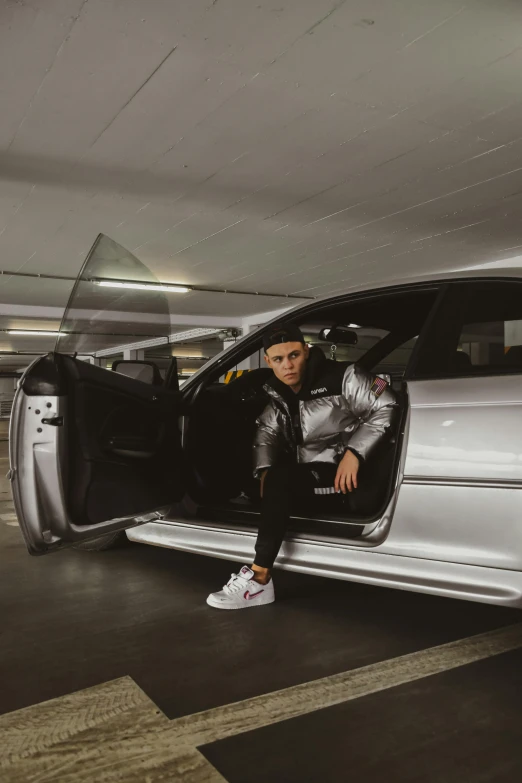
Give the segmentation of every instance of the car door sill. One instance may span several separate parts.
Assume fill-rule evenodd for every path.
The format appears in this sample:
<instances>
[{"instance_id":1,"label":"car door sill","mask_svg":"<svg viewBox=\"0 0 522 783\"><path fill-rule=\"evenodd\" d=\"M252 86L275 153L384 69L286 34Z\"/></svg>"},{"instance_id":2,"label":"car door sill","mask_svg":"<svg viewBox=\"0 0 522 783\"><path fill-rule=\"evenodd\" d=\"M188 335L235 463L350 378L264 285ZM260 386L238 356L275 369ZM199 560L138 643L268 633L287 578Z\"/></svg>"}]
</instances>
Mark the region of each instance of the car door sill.
<instances>
[{"instance_id":1,"label":"car door sill","mask_svg":"<svg viewBox=\"0 0 522 783\"><path fill-rule=\"evenodd\" d=\"M304 527L305 518L293 517L288 532L288 537L293 539L308 540L326 544L337 543L356 542L375 530L376 522L367 525L348 523L343 524L343 535L339 534L340 523L331 522L327 520L307 519L308 524ZM239 519L234 523L227 519L224 512L220 519L200 516L190 518L176 516L172 511L160 521L165 524L188 527L193 529L210 530L241 535L256 535L258 527L258 515L253 512L248 513L251 518Z\"/></svg>"}]
</instances>

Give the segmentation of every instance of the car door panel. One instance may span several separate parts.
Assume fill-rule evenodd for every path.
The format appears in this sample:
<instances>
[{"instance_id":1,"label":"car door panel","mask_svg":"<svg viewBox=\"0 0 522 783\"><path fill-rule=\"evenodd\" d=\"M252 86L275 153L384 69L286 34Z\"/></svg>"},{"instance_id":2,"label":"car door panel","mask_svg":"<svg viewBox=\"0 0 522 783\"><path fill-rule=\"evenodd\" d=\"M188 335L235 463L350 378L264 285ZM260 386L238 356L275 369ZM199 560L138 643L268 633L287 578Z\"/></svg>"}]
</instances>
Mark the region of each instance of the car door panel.
<instances>
[{"instance_id":1,"label":"car door panel","mask_svg":"<svg viewBox=\"0 0 522 783\"><path fill-rule=\"evenodd\" d=\"M522 444L519 433L522 416L522 366L519 361L517 337L509 327L519 324L522 316L521 288L519 281L460 282L446 286L440 305L420 346L408 385L411 406L404 477L400 492L392 538L393 552L429 559L522 571Z\"/></svg>"},{"instance_id":2,"label":"car door panel","mask_svg":"<svg viewBox=\"0 0 522 783\"><path fill-rule=\"evenodd\" d=\"M51 551L71 542L83 540L144 521L143 515L153 514L156 519L155 510L180 499L184 490L184 474L180 435L178 427L179 395L59 354L53 354L34 364L23 379L15 401L11 439L11 456L13 491L15 504L29 549L33 554ZM62 424L45 423L45 419L61 420Z\"/></svg>"},{"instance_id":3,"label":"car door panel","mask_svg":"<svg viewBox=\"0 0 522 783\"><path fill-rule=\"evenodd\" d=\"M519 375L501 377L465 378L409 382L410 410L407 432L407 446L403 480L400 489L392 534L387 543L387 553L427 559L515 570L522 570L522 447L513 436L522 413L522 379Z\"/></svg>"},{"instance_id":4,"label":"car door panel","mask_svg":"<svg viewBox=\"0 0 522 783\"><path fill-rule=\"evenodd\" d=\"M416 381L409 384L411 410L410 417L410 435L405 469L406 479L465 480L475 482L516 482L522 489L522 441L512 436L522 416L522 375L502 376Z\"/></svg>"},{"instance_id":5,"label":"car door panel","mask_svg":"<svg viewBox=\"0 0 522 783\"><path fill-rule=\"evenodd\" d=\"M520 523L522 499L521 491L492 486L470 486L463 484L442 484L414 482L409 479L402 483L400 490L391 533L382 550L387 554L441 562L517 571L522 571L522 527ZM445 569L441 564L441 575Z\"/></svg>"}]
</instances>

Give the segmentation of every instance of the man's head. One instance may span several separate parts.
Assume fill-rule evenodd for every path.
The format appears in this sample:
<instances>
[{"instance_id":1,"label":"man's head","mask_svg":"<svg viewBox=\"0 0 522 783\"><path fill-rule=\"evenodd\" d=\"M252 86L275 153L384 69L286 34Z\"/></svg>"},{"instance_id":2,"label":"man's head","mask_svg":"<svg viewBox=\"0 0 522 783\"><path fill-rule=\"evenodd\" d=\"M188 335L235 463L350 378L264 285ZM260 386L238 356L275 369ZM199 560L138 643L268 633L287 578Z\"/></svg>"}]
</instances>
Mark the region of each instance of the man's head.
<instances>
[{"instance_id":1,"label":"man's head","mask_svg":"<svg viewBox=\"0 0 522 783\"><path fill-rule=\"evenodd\" d=\"M263 340L263 345L265 352L265 361L274 372L277 378L297 392L301 389L309 353L309 346L304 342L304 338L299 328L294 324L277 324L266 333Z\"/></svg>"}]
</instances>

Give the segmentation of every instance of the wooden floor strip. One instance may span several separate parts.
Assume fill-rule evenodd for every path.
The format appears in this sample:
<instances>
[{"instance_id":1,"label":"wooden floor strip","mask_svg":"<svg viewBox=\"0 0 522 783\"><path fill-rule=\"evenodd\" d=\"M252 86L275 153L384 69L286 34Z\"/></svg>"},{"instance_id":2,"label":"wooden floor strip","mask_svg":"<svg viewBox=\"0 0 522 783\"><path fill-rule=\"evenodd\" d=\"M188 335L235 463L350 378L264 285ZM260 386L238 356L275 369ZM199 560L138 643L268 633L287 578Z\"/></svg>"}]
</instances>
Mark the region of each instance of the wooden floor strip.
<instances>
[{"instance_id":1,"label":"wooden floor strip","mask_svg":"<svg viewBox=\"0 0 522 783\"><path fill-rule=\"evenodd\" d=\"M190 715L173 721L172 727L178 737L186 736L198 746L229 737L237 734L296 717L344 702L440 673L522 647L522 622L513 625L345 672L203 712Z\"/></svg>"},{"instance_id":2,"label":"wooden floor strip","mask_svg":"<svg viewBox=\"0 0 522 783\"><path fill-rule=\"evenodd\" d=\"M135 683L130 677L124 677L112 681L0 716L0 769L13 763L28 755L42 752L48 747L71 739L76 735L88 729L99 727L116 716L132 710L152 711L157 718L170 725L168 720L159 709Z\"/></svg>"},{"instance_id":3,"label":"wooden floor strip","mask_svg":"<svg viewBox=\"0 0 522 783\"><path fill-rule=\"evenodd\" d=\"M250 699L170 721L131 679L127 677L17 711L0 717L0 779L5 783L158 783L162 781L182 781L186 783L227 783L197 749L203 745L437 674L522 647L522 623L492 631Z\"/></svg>"}]
</instances>

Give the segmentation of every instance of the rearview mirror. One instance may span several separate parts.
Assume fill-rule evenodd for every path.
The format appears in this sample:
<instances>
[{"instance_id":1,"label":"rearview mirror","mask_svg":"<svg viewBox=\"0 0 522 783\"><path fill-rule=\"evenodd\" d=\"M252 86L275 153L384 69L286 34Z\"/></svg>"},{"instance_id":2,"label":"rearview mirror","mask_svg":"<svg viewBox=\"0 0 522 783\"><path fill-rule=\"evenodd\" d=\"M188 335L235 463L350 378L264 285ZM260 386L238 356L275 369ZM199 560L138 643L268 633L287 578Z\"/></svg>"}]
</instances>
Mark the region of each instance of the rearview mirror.
<instances>
[{"instance_id":1,"label":"rearview mirror","mask_svg":"<svg viewBox=\"0 0 522 783\"><path fill-rule=\"evenodd\" d=\"M112 364L112 370L145 383L156 385L162 385L163 381L158 366L152 362L133 360L118 360Z\"/></svg>"},{"instance_id":2,"label":"rearview mirror","mask_svg":"<svg viewBox=\"0 0 522 783\"><path fill-rule=\"evenodd\" d=\"M319 334L319 339L322 341L338 345L356 345L358 342L358 336L356 332L343 325L334 325L331 327L327 327L322 329Z\"/></svg>"}]
</instances>

